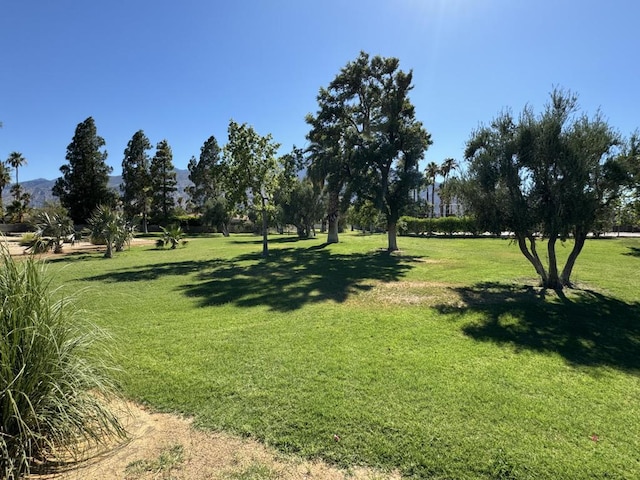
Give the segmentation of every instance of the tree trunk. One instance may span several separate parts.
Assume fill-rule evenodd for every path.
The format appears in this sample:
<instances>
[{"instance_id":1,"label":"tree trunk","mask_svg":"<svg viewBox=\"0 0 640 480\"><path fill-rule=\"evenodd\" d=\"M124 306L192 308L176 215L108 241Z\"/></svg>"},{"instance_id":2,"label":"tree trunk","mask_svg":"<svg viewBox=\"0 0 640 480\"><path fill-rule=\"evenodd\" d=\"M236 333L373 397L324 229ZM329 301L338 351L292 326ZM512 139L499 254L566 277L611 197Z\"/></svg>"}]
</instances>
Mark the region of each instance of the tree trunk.
<instances>
[{"instance_id":1,"label":"tree trunk","mask_svg":"<svg viewBox=\"0 0 640 480\"><path fill-rule=\"evenodd\" d=\"M329 196L328 217L327 215L328 225L328 229L327 244L335 243L339 243L338 232L339 208L339 194L336 192L331 192Z\"/></svg>"},{"instance_id":2,"label":"tree trunk","mask_svg":"<svg viewBox=\"0 0 640 480\"><path fill-rule=\"evenodd\" d=\"M540 277L542 285L545 285L548 279L547 273L537 253L534 236L516 232L516 236L519 248L527 260L533 265L536 272ZM529 240L530 248L526 244L527 239Z\"/></svg>"},{"instance_id":3,"label":"tree trunk","mask_svg":"<svg viewBox=\"0 0 640 480\"><path fill-rule=\"evenodd\" d=\"M229 223L225 222L222 222L221 225L222 228L221 228L223 236L225 237L229 237Z\"/></svg>"},{"instance_id":4,"label":"tree trunk","mask_svg":"<svg viewBox=\"0 0 640 480\"><path fill-rule=\"evenodd\" d=\"M574 246L570 253L566 263L563 269L560 279L562 285L567 286L571 286L570 277L577 258L581 252L584 246L587 235L586 231L584 232L576 230L574 237L575 237Z\"/></svg>"},{"instance_id":5,"label":"tree trunk","mask_svg":"<svg viewBox=\"0 0 640 480\"><path fill-rule=\"evenodd\" d=\"M548 260L549 264L547 281L543 285L544 287L549 288L555 290L562 290L562 285L558 273L557 262L557 258L555 249L555 245L557 241L557 234L551 234L547 244Z\"/></svg>"},{"instance_id":6,"label":"tree trunk","mask_svg":"<svg viewBox=\"0 0 640 480\"><path fill-rule=\"evenodd\" d=\"M265 200L263 198L262 203L262 233L263 239L262 243L263 247L262 254L263 258L268 256L268 220Z\"/></svg>"},{"instance_id":7,"label":"tree trunk","mask_svg":"<svg viewBox=\"0 0 640 480\"><path fill-rule=\"evenodd\" d=\"M397 241L397 221L388 221L388 251L392 252L398 250Z\"/></svg>"},{"instance_id":8,"label":"tree trunk","mask_svg":"<svg viewBox=\"0 0 640 480\"><path fill-rule=\"evenodd\" d=\"M112 258L113 256L113 243L109 238L106 242L106 248L107 248L105 253L104 258Z\"/></svg>"}]
</instances>

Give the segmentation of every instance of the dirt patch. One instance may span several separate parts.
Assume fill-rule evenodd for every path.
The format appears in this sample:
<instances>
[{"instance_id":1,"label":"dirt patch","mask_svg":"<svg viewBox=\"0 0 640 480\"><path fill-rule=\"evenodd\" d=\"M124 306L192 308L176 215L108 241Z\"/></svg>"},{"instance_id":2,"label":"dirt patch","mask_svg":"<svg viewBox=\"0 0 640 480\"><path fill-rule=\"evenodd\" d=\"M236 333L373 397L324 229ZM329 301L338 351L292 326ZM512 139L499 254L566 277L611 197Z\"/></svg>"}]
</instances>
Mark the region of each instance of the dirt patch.
<instances>
[{"instance_id":1,"label":"dirt patch","mask_svg":"<svg viewBox=\"0 0 640 480\"><path fill-rule=\"evenodd\" d=\"M107 248L103 245L96 245L87 241L79 241L72 243L65 243L63 247L63 252L59 254L53 254L51 251L39 256L44 258L57 257L63 255L71 255L81 253L104 253ZM17 238L7 237L2 240L4 244L12 256L17 256L26 255L29 253L25 251L26 247L20 245ZM155 240L148 238L134 238L131 242L131 246L150 245L155 245Z\"/></svg>"},{"instance_id":2,"label":"dirt patch","mask_svg":"<svg viewBox=\"0 0 640 480\"><path fill-rule=\"evenodd\" d=\"M101 451L87 452L89 458L83 462L71 464L52 474L32 476L32 480L110 480L114 479L137 480L158 480L252 479L256 480L279 479L317 479L325 480L354 479L358 480L391 479L401 479L398 474L389 475L367 469L358 468L344 471L324 463L307 461L280 454L255 441L217 432L207 432L194 429L191 420L170 414L153 413L134 403L122 402L114 406L129 434L128 440L105 447Z\"/></svg>"}]
</instances>

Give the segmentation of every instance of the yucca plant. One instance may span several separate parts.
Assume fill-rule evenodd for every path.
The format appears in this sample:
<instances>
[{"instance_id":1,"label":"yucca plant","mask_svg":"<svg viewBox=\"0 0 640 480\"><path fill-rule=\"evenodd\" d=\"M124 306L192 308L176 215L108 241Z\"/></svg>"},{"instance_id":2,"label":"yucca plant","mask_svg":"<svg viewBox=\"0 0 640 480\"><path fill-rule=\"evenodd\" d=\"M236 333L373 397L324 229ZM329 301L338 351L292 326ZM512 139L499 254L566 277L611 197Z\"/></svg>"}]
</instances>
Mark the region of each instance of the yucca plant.
<instances>
[{"instance_id":1,"label":"yucca plant","mask_svg":"<svg viewBox=\"0 0 640 480\"><path fill-rule=\"evenodd\" d=\"M170 249L175 249L179 244L183 244L187 243L183 240L185 234L180 225L173 224L166 227L160 227L162 231L162 238L157 241L156 244L159 248L167 245L171 245Z\"/></svg>"},{"instance_id":2,"label":"yucca plant","mask_svg":"<svg viewBox=\"0 0 640 480\"><path fill-rule=\"evenodd\" d=\"M113 250L120 251L130 242L134 235L135 229L125 219L121 210L100 204L96 209L89 220L89 225L92 237L98 241L104 242L107 248L105 254L105 258L112 258L113 254Z\"/></svg>"},{"instance_id":3,"label":"yucca plant","mask_svg":"<svg viewBox=\"0 0 640 480\"><path fill-rule=\"evenodd\" d=\"M111 435L124 436L124 431L118 420L105 405L105 400L115 393L114 384L110 377L114 370L108 363L108 337L104 331L89 323L69 299L59 298L58 291L52 288L43 263L32 256L24 260L14 260L4 246L0 249L0 379L0 478L17 479L29 474L34 464L71 454L76 457L87 444L100 443Z\"/></svg>"}]
</instances>

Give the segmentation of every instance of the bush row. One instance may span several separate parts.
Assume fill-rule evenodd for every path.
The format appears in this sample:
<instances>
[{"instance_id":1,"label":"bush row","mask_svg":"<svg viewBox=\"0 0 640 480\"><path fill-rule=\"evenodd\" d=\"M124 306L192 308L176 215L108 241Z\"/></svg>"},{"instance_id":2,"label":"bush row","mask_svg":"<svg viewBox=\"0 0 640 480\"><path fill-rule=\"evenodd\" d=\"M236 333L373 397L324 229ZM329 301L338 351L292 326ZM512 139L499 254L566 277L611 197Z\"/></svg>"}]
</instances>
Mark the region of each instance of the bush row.
<instances>
[{"instance_id":1,"label":"bush row","mask_svg":"<svg viewBox=\"0 0 640 480\"><path fill-rule=\"evenodd\" d=\"M398 223L398 228L400 235L424 235L441 234L452 235L456 233L477 235L479 231L475 221L472 217L457 217L453 216L447 217L423 218L403 216Z\"/></svg>"}]
</instances>

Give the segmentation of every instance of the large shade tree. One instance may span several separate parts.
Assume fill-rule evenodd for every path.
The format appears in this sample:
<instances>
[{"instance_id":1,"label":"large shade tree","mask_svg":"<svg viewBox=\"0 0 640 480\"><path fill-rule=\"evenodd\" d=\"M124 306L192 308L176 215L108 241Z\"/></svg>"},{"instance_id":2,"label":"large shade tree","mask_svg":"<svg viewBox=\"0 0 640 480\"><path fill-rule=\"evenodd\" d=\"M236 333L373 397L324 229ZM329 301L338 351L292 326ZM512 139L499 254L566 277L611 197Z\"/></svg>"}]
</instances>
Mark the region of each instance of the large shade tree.
<instances>
[{"instance_id":1,"label":"large shade tree","mask_svg":"<svg viewBox=\"0 0 640 480\"><path fill-rule=\"evenodd\" d=\"M77 125L72 141L67 148L66 159L68 163L59 167L63 176L57 179L52 190L53 195L59 197L61 204L68 210L69 215L76 224L86 223L97 206L103 204L113 204L115 197L114 192L108 188L109 175L113 169L106 164L107 153L104 149L105 143L104 139L97 135L97 129L93 118L90 117Z\"/></svg>"},{"instance_id":2,"label":"large shade tree","mask_svg":"<svg viewBox=\"0 0 640 480\"><path fill-rule=\"evenodd\" d=\"M148 227L148 218L152 200L152 184L150 168L150 158L147 152L152 146L149 140L145 135L143 130L138 130L129 141L124 151L124 157L122 163L122 182L120 186L122 193L122 199L125 213L131 218L137 216L141 217L143 233L147 233Z\"/></svg>"},{"instance_id":3,"label":"large shade tree","mask_svg":"<svg viewBox=\"0 0 640 480\"><path fill-rule=\"evenodd\" d=\"M358 58L346 65L326 89L321 89L318 99L319 109L316 115L306 117L312 129L308 136L311 144L312 162L319 160L324 164L321 168L330 170L331 175L343 178L346 186L347 198L353 195L369 200L380 209L387 219L388 247L390 251L397 250L397 222L403 209L410 201L410 191L419 187L421 180L418 163L431 143L430 136L416 118L414 107L407 96L412 88L412 72L404 73L399 67L399 59L376 56L372 58L362 51Z\"/></svg>"},{"instance_id":4,"label":"large shade tree","mask_svg":"<svg viewBox=\"0 0 640 480\"><path fill-rule=\"evenodd\" d=\"M621 140L600 114L590 117L579 112L576 95L556 88L551 94L550 100L541 114L537 114L528 106L517 119L508 111L501 113L487 126L483 126L473 132L466 148L465 155L468 162L468 172L463 191L467 207L475 216L481 228L496 232L507 230L513 232L520 250L535 269L544 287L558 290L571 285L571 274L577 258L582 250L588 234L599 216L616 197L623 174L616 151ZM556 248L558 242L573 238L572 246L563 269L559 269ZM538 250L540 233L546 240L547 266Z\"/></svg>"}]
</instances>

